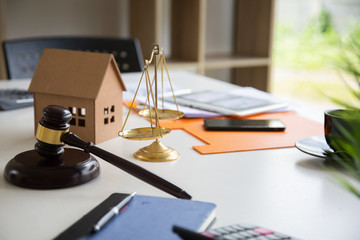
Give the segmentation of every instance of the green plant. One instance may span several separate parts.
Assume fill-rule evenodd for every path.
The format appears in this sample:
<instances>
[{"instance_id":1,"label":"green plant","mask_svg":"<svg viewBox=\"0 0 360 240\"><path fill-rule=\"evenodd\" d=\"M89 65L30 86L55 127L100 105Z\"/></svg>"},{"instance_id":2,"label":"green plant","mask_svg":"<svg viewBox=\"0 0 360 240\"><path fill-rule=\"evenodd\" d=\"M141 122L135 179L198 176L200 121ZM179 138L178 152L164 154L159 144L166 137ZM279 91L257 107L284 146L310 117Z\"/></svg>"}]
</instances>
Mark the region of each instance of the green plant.
<instances>
[{"instance_id":1,"label":"green plant","mask_svg":"<svg viewBox=\"0 0 360 240\"><path fill-rule=\"evenodd\" d=\"M347 109L353 110L359 113L354 116L354 121L352 121L348 129L342 126L337 126L341 131L344 137L336 141L334 146L336 154L329 154L329 158L333 160L347 171L352 178L360 182L360 117L359 119L360 111L360 39L360 32L354 31L343 45L343 50L341 56L336 64L343 74L351 76L351 82L346 81L343 77L344 84L345 83L350 94L354 96L355 102L347 102L341 99L331 98L335 103ZM342 185L347 190L359 198L360 198L360 189L353 184L350 179L336 175L336 177Z\"/></svg>"}]
</instances>

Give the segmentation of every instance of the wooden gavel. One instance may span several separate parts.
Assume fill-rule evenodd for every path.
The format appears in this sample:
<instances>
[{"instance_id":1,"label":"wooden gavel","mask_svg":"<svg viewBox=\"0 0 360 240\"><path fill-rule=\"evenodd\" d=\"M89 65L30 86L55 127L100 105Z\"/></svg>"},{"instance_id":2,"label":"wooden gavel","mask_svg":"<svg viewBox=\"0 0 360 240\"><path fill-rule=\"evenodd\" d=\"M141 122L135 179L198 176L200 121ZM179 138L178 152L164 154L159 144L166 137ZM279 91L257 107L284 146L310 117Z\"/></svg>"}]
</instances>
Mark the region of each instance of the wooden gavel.
<instances>
[{"instance_id":1,"label":"wooden gavel","mask_svg":"<svg viewBox=\"0 0 360 240\"><path fill-rule=\"evenodd\" d=\"M87 154L91 153L99 157L117 167L147 183L168 193L178 198L191 199L190 195L180 188L162 178L131 162L95 146L92 142L87 142L77 136L69 131L70 126L69 122L72 117L70 111L60 106L51 105L44 108L43 113L43 117L39 122L36 137L38 141L35 145L36 153L41 156L35 163L36 167L42 171L48 171L51 175L51 168L63 166L63 162L66 155L67 150L73 151L78 149L64 149L65 144L82 149ZM27 159L34 158L34 150L16 155L7 165L5 171L5 178L10 182L25 187L37 187L35 186L26 186L23 181L19 182L19 177L16 172L20 169L13 165L19 165L19 162L24 163L25 156ZM27 171L26 167L20 167L21 171ZM75 165L79 165L74 158L68 161L75 161ZM43 163L53 161L53 165ZM34 179L38 173L34 173ZM91 161L95 160L90 156ZM45 188L52 188L50 183L49 187ZM74 155L69 158L77 157ZM44 165L51 166L47 168ZM91 167L94 168L94 163Z\"/></svg>"}]
</instances>

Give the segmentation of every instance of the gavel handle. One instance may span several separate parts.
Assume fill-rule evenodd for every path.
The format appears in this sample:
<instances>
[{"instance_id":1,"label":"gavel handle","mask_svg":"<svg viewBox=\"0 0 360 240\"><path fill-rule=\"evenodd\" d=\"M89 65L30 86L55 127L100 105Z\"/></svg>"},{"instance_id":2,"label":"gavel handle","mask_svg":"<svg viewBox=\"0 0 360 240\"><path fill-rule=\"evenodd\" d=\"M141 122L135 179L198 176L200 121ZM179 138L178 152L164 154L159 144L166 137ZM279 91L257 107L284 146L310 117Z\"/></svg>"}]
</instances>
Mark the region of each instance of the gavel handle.
<instances>
[{"instance_id":1,"label":"gavel handle","mask_svg":"<svg viewBox=\"0 0 360 240\"><path fill-rule=\"evenodd\" d=\"M113 154L95 146L92 142L86 142L71 132L67 132L61 137L61 141L71 146L77 147L95 155L115 166L136 177L141 180L174 196L178 198L191 199L191 196L183 190L175 185L164 179L131 162Z\"/></svg>"}]
</instances>

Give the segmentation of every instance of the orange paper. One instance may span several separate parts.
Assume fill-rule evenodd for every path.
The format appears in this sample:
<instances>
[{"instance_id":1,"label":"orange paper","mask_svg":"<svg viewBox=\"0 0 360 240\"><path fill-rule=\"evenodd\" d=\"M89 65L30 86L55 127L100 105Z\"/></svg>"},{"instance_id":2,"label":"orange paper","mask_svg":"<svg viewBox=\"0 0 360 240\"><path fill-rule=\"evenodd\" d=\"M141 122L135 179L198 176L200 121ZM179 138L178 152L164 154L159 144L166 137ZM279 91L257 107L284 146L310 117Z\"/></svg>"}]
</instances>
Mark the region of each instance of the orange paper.
<instances>
[{"instance_id":1,"label":"orange paper","mask_svg":"<svg viewBox=\"0 0 360 240\"><path fill-rule=\"evenodd\" d=\"M300 116L298 114L291 112L281 112L277 113L262 114L246 118L247 119L279 119L283 121L286 126L286 130L282 132L267 132L245 131L206 131L203 123L203 119L183 119L171 121L161 121L161 127L166 127L172 129L181 129L196 137L206 144L192 147L201 154L206 154L221 153L243 151L281 148L294 147L296 141L302 138L311 136L322 135L324 131L323 124L311 120Z\"/></svg>"}]
</instances>

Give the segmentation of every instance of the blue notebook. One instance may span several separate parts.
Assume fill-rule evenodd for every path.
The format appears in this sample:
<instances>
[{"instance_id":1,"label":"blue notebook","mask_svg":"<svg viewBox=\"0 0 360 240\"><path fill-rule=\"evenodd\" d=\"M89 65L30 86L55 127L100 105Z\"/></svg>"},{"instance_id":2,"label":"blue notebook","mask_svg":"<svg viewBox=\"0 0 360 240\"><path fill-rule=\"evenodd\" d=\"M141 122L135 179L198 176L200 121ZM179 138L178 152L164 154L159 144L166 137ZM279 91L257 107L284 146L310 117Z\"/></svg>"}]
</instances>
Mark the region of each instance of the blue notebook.
<instances>
[{"instance_id":1,"label":"blue notebook","mask_svg":"<svg viewBox=\"0 0 360 240\"><path fill-rule=\"evenodd\" d=\"M111 220L98 232L88 234L84 238L84 233L89 233L93 223L98 221L99 217L103 216L108 209L114 206L114 199L111 203L111 199L117 198L117 199L126 197L127 194L115 193L92 210L86 215L67 229L55 239L79 239L81 234L83 239L99 240L116 239L124 239L129 240L134 239L139 240L148 239L161 240L182 239L172 232L173 225L177 225L195 231L205 231L215 219L215 211L216 205L212 203L181 199L136 195L128 205L126 209Z\"/></svg>"}]
</instances>

